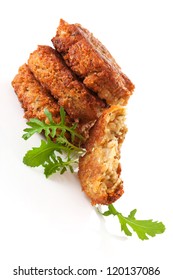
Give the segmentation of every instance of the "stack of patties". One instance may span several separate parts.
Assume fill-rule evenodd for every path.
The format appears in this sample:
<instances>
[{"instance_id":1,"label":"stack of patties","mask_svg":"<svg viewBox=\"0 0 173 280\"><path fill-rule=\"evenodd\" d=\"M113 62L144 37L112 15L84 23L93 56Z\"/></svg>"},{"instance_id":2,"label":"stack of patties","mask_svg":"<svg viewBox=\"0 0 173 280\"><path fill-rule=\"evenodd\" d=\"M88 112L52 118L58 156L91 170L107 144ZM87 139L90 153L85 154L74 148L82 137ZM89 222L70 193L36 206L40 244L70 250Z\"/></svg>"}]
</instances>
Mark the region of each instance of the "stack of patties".
<instances>
[{"instance_id":1,"label":"stack of patties","mask_svg":"<svg viewBox=\"0 0 173 280\"><path fill-rule=\"evenodd\" d=\"M84 144L86 148L86 154L80 158L79 165L79 178L83 189L93 204L110 204L119 198L123 192L123 183L120 177L121 170L120 163L120 148L125 136L127 129L125 123L125 109L123 106L127 104L128 100L134 89L132 82L122 73L121 69L106 48L87 30L82 27L78 24L69 24L61 20L55 36L52 40L55 49L48 46L39 46L30 56L28 62L19 68L19 71L12 82L13 87L25 111L25 116L28 120L32 117L47 121L43 110L47 108L52 114L54 121L58 123L60 119L59 110L62 105L67 114L66 120L67 124L78 123L78 130L85 138Z\"/></svg>"}]
</instances>

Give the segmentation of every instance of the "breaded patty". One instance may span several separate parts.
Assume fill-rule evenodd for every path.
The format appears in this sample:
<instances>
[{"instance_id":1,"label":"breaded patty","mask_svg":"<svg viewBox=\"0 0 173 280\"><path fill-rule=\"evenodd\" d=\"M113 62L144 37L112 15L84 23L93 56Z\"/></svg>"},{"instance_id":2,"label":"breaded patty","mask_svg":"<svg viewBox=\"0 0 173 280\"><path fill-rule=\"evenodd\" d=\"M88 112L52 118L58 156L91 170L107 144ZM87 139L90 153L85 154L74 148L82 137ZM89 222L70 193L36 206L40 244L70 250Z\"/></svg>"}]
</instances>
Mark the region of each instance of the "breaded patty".
<instances>
[{"instance_id":1,"label":"breaded patty","mask_svg":"<svg viewBox=\"0 0 173 280\"><path fill-rule=\"evenodd\" d=\"M33 73L36 78L46 89L50 91L53 96L58 99L59 105L64 107L65 110L69 115L72 119L81 121L84 123L95 120L97 119L105 105L103 102L91 94L89 90L86 89L84 85L80 82L66 65L61 57L55 50L48 46L39 46L37 50L32 53L29 58L28 63L30 69Z\"/></svg>"},{"instance_id":2,"label":"breaded patty","mask_svg":"<svg viewBox=\"0 0 173 280\"><path fill-rule=\"evenodd\" d=\"M52 115L53 119L56 123L60 123L60 107L56 99L51 95L49 91L42 87L40 83L36 80L34 76L26 63L19 68L18 74L13 78L12 85L17 96L23 107L25 112L24 117L28 120L31 118L37 118L40 120L48 122L46 115L44 113L44 109L47 108ZM94 122L90 122L85 124L79 122L76 131L84 137L84 141L80 144L84 144L86 140L89 136L89 129L93 126ZM66 124L70 126L75 122L70 117L66 115ZM78 139L75 139L75 144L78 145Z\"/></svg>"},{"instance_id":3,"label":"breaded patty","mask_svg":"<svg viewBox=\"0 0 173 280\"><path fill-rule=\"evenodd\" d=\"M112 105L120 104L121 105L126 105L128 100L134 89L134 85L133 84L124 73L122 73L121 69L112 56L102 43L91 34L88 30L83 28L80 24L69 24L61 19L60 24L58 28L55 36L52 40L53 44L57 51L61 53L64 59L67 64L72 70L77 75L83 80L83 82L88 88L97 93L100 98L106 100L107 104Z\"/></svg>"},{"instance_id":4,"label":"breaded patty","mask_svg":"<svg viewBox=\"0 0 173 280\"><path fill-rule=\"evenodd\" d=\"M86 148L87 152L84 156L80 158L79 163L79 171L78 173L81 184L83 190L90 199L93 205L98 204L103 204L107 205L117 200L123 193L123 182L120 176L121 171L120 160L120 148L125 136L127 129L125 122L125 108L120 106L111 106L110 108L104 111L91 130L90 136L87 141Z\"/></svg>"},{"instance_id":5,"label":"breaded patty","mask_svg":"<svg viewBox=\"0 0 173 280\"><path fill-rule=\"evenodd\" d=\"M12 82L12 85L16 94L17 94L18 98L22 105L25 111L25 115L24 115L26 119L34 118L38 118L40 120L46 120L46 117L44 113L44 109L46 108L50 111L55 122L59 122L60 120L60 108L57 102L49 93L46 89L42 87L40 83L36 80L34 76L31 72L27 64L23 64L19 69L18 73L14 78Z\"/></svg>"}]
</instances>

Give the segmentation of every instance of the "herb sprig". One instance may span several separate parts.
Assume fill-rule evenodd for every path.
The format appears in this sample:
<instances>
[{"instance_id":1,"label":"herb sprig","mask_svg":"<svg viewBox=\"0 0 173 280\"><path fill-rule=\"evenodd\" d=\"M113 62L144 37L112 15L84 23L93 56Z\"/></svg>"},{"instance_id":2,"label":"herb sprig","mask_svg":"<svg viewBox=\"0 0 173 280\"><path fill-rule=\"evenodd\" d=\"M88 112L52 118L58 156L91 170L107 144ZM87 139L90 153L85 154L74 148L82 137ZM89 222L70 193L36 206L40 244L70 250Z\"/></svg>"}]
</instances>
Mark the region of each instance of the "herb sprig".
<instances>
[{"instance_id":1,"label":"herb sprig","mask_svg":"<svg viewBox=\"0 0 173 280\"><path fill-rule=\"evenodd\" d=\"M76 131L77 124L75 123L70 127L66 126L65 121L66 114L62 106L60 109L60 121L58 124L53 121L52 115L46 108L44 112L50 122L48 124L43 121L38 120L37 118L32 118L28 123L27 121L28 128L24 129L25 134L21 137L26 140L28 139L36 133L44 133L45 137L45 140L41 140L41 143L39 147L34 147L26 153L23 159L24 164L28 166L33 167L43 166L45 176L48 177L54 173L58 172L61 174L68 170L74 173L74 167L77 166L79 156L84 153L84 149L74 145L73 143L76 136L80 142L84 138L79 134ZM66 133L69 133L71 138L71 143L66 137ZM58 129L59 133L56 133Z\"/></svg>"},{"instance_id":2,"label":"herb sprig","mask_svg":"<svg viewBox=\"0 0 173 280\"><path fill-rule=\"evenodd\" d=\"M42 121L36 118L31 118L29 122L25 123L29 126L31 127L24 129L25 134L23 134L22 138L25 140L29 139L30 137L36 133L37 133L41 134L43 131L46 137L51 136L53 139L56 135L57 137L57 130L61 130L61 134L60 135L64 137L64 135L67 131L68 132L71 134L72 142L74 142L75 137L79 138L80 140L84 140L83 139L82 135L78 134L76 131L77 123L75 123L70 127L65 124L65 120L66 114L63 107L60 107L60 121L59 123L55 123L53 120L52 115L48 110L49 109L45 109L44 112L49 121L48 125L45 121Z\"/></svg>"},{"instance_id":3,"label":"herb sprig","mask_svg":"<svg viewBox=\"0 0 173 280\"><path fill-rule=\"evenodd\" d=\"M154 237L156 234L160 234L164 232L165 231L165 227L163 223L161 222L151 220L153 219L145 220L137 220L135 217L135 215L137 211L136 209L132 210L128 216L126 217L121 214L123 213L118 212L113 205L114 204L110 204L109 206L108 204L108 210L102 213L97 207L97 209L100 214L104 216L111 216L109 215L117 216L121 226L121 231L123 231L127 236L131 236L133 234L132 233L129 228L129 227L137 234L138 238L142 240L146 240L149 239L148 236Z\"/></svg>"},{"instance_id":4,"label":"herb sprig","mask_svg":"<svg viewBox=\"0 0 173 280\"><path fill-rule=\"evenodd\" d=\"M60 121L58 124L53 121L52 114L45 108L45 114L49 120L48 124L43 121L38 120L37 118L32 118L28 123L27 121L28 128L24 129L25 134L21 137L26 140L36 133L44 133L45 137L45 140L42 139L39 147L34 147L26 153L23 159L24 164L31 167L35 167L42 166L44 169L44 173L46 177L48 177L53 174L57 172L61 174L68 170L73 173L75 165L77 168L79 156L85 153L85 150L79 147L74 145L74 139L77 137L80 142L84 138L79 134L76 131L77 124L75 124L70 127L66 126L65 121L66 114L63 108L61 106L60 111ZM165 231L165 227L163 223L151 220L137 220L135 216L137 211L136 209L132 210L127 217L123 216L122 213L118 212L112 204L108 205L108 210L102 213L99 208L97 208L98 212L102 215L106 217L112 215L117 217L121 226L121 230L128 236L132 236L132 232L130 231L129 227L136 233L139 239L144 240L150 239L147 237L149 236L153 237L157 234L161 234ZM66 137L67 132L71 137L71 143Z\"/></svg>"}]
</instances>

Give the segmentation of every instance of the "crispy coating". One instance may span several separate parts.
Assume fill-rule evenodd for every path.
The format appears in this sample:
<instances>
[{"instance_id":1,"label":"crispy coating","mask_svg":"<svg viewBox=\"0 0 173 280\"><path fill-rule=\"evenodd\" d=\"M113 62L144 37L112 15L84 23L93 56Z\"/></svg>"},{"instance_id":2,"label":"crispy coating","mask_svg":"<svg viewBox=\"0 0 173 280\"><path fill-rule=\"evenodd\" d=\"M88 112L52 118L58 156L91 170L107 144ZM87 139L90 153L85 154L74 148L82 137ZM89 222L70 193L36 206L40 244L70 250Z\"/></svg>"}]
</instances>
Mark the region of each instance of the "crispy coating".
<instances>
[{"instance_id":1,"label":"crispy coating","mask_svg":"<svg viewBox=\"0 0 173 280\"><path fill-rule=\"evenodd\" d=\"M87 152L84 156L80 158L79 163L79 170L78 174L81 184L83 190L90 199L93 205L98 204L103 204L107 205L117 200L123 193L123 182L120 177L121 169L120 162L120 148L124 139L127 129L125 125L125 108L117 105L116 107L115 105L104 111L91 130L90 136L87 141L86 148Z\"/></svg>"},{"instance_id":2,"label":"crispy coating","mask_svg":"<svg viewBox=\"0 0 173 280\"><path fill-rule=\"evenodd\" d=\"M44 113L44 109L47 108L52 115L53 119L56 123L60 123L60 107L56 99L51 95L49 91L42 87L40 83L36 80L34 76L26 63L19 68L18 74L13 78L12 85L25 112L24 117L29 120L31 118L37 118L48 123L49 121ZM82 135L85 139L80 144L84 146L85 141L89 136L89 132L90 128L94 125L94 122L90 122L88 123L78 123L77 129L76 129L78 133ZM70 126L75 122L70 117L66 115L66 124ZM78 139L75 139L75 144L78 145ZM66 135L68 138L70 137Z\"/></svg>"},{"instance_id":3,"label":"crispy coating","mask_svg":"<svg viewBox=\"0 0 173 280\"><path fill-rule=\"evenodd\" d=\"M85 137L82 144L86 149L86 154L79 159L79 169L78 174L82 188L93 204L102 204L107 205L116 201L123 193L123 182L121 178L120 149L126 134L127 130L125 123L125 108L121 106L126 105L130 96L134 90L134 86L121 69L107 49L86 29L78 24L69 24L61 19L56 35L52 40L56 50L48 46L39 46L30 56L27 64L20 67L18 73L13 79L12 84L20 102L25 111L25 119L36 118L49 122L44 113L46 107L52 114L54 121L58 123L60 120L60 106L63 106L67 113L66 120L66 125L71 126L74 122L78 122L77 132ZM106 108L105 101L110 108ZM75 144L79 144L77 138ZM67 136L70 141L70 135Z\"/></svg>"},{"instance_id":4,"label":"crispy coating","mask_svg":"<svg viewBox=\"0 0 173 280\"><path fill-rule=\"evenodd\" d=\"M95 120L97 119L105 105L103 102L91 94L85 87L73 74L68 68L59 54L55 50L48 46L38 46L38 49L31 54L29 58L28 63L30 69L33 73L36 78L46 89L50 90L51 94L58 99L59 106L63 106L66 111L72 119L81 121L84 123Z\"/></svg>"},{"instance_id":5,"label":"crispy coating","mask_svg":"<svg viewBox=\"0 0 173 280\"><path fill-rule=\"evenodd\" d=\"M22 105L25 111L25 113L24 117L27 119L33 118L37 118L40 120L46 120L47 118L44 113L44 109L47 108L51 113L55 122L59 122L60 120L60 108L57 102L50 94L46 89L42 87L40 83L36 80L34 76L31 72L27 64L23 64L19 69L18 73L14 78L12 82L12 85L16 94L17 94L18 98Z\"/></svg>"},{"instance_id":6,"label":"crispy coating","mask_svg":"<svg viewBox=\"0 0 173 280\"><path fill-rule=\"evenodd\" d=\"M77 75L83 80L83 82L88 88L97 93L100 98L106 100L107 104L112 105L120 104L121 105L126 105L130 96L134 90L134 86L133 84L124 73L122 73L121 69L112 56L102 43L91 34L88 30L83 28L80 24L69 24L61 19L60 23L55 36L52 40L53 44L57 51L61 53L64 59L67 64L72 70Z\"/></svg>"}]
</instances>

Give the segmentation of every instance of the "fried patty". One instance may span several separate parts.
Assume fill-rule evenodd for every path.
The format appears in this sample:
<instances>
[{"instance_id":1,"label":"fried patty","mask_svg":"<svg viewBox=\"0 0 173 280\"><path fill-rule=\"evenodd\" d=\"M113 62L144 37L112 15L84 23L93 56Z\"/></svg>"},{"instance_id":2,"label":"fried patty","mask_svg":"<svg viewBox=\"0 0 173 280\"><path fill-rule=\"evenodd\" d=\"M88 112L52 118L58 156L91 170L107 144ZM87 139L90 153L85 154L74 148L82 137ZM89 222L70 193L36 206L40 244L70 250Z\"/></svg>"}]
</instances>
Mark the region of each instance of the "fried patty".
<instances>
[{"instance_id":1,"label":"fried patty","mask_svg":"<svg viewBox=\"0 0 173 280\"><path fill-rule=\"evenodd\" d=\"M12 82L12 85L17 96L23 107L25 112L24 117L28 120L31 118L37 118L42 121L49 122L44 112L45 109L47 108L49 112L51 112L53 119L55 123L60 123L60 107L56 99L51 95L49 91L45 88L37 81L26 63L19 68L18 73L14 78ZM78 123L76 131L84 137L83 141L80 144L84 146L86 140L89 136L89 132L90 128L94 125L94 122L89 122L87 123ZM71 127L75 122L66 114L66 124ZM75 139L75 144L78 145L78 139ZM69 139L69 135L65 135L68 137Z\"/></svg>"},{"instance_id":2,"label":"fried patty","mask_svg":"<svg viewBox=\"0 0 173 280\"><path fill-rule=\"evenodd\" d=\"M120 148L124 139L127 129L125 122L125 108L120 106L115 106L115 105L104 111L91 130L90 136L87 141L86 148L87 152L84 156L80 158L79 163L79 169L78 174L81 184L83 190L90 199L93 205L98 204L103 204L107 205L116 201L123 193L123 182L120 176L121 171L120 160Z\"/></svg>"},{"instance_id":3,"label":"fried patty","mask_svg":"<svg viewBox=\"0 0 173 280\"><path fill-rule=\"evenodd\" d=\"M18 73L12 81L12 85L25 111L25 116L27 119L34 118L49 122L44 113L45 107L50 111L55 122L60 122L60 106L63 106L67 114L66 119L66 123L69 127L76 121L78 124L77 132L84 136L84 144L86 148L86 152L84 156L79 158L79 169L78 174L82 188L93 204L103 204L107 205L116 201L123 193L123 182L121 178L120 149L127 130L125 123L125 108L121 106L126 105L130 96L133 92L134 86L121 69L107 49L86 29L78 24L69 24L61 19L56 35L52 40L56 50L48 46L39 46L30 56L27 64L20 67ZM111 107L106 109L105 102Z\"/></svg>"},{"instance_id":4,"label":"fried patty","mask_svg":"<svg viewBox=\"0 0 173 280\"><path fill-rule=\"evenodd\" d=\"M55 99L50 94L46 89L42 87L40 83L36 80L34 76L26 63L19 68L18 73L14 78L12 82L12 85L16 94L17 94L18 98L22 105L25 111L25 118L29 120L31 118L39 118L37 119L46 121L47 117L44 113L44 109L46 108L50 111L55 122L59 122L60 120L60 107Z\"/></svg>"},{"instance_id":5,"label":"fried patty","mask_svg":"<svg viewBox=\"0 0 173 280\"><path fill-rule=\"evenodd\" d=\"M90 89L98 94L99 98L106 100L107 104L112 105L120 104L121 105L126 105L128 100L134 89L134 85L122 71L120 67L112 56L102 43L91 34L88 30L84 28L79 24L69 24L61 19L60 23L55 36L52 40L54 47L60 52L68 66L72 69L72 71L82 79L84 84Z\"/></svg>"},{"instance_id":6,"label":"fried patty","mask_svg":"<svg viewBox=\"0 0 173 280\"><path fill-rule=\"evenodd\" d=\"M95 120L97 119L105 105L103 102L91 94L89 90L86 89L84 85L80 82L66 65L61 57L55 50L48 46L38 46L38 49L33 52L30 56L28 62L29 67L32 72L36 78L46 89L50 91L53 96L58 100L59 105L64 107L65 110L69 115L72 119L81 121L84 123Z\"/></svg>"}]
</instances>

